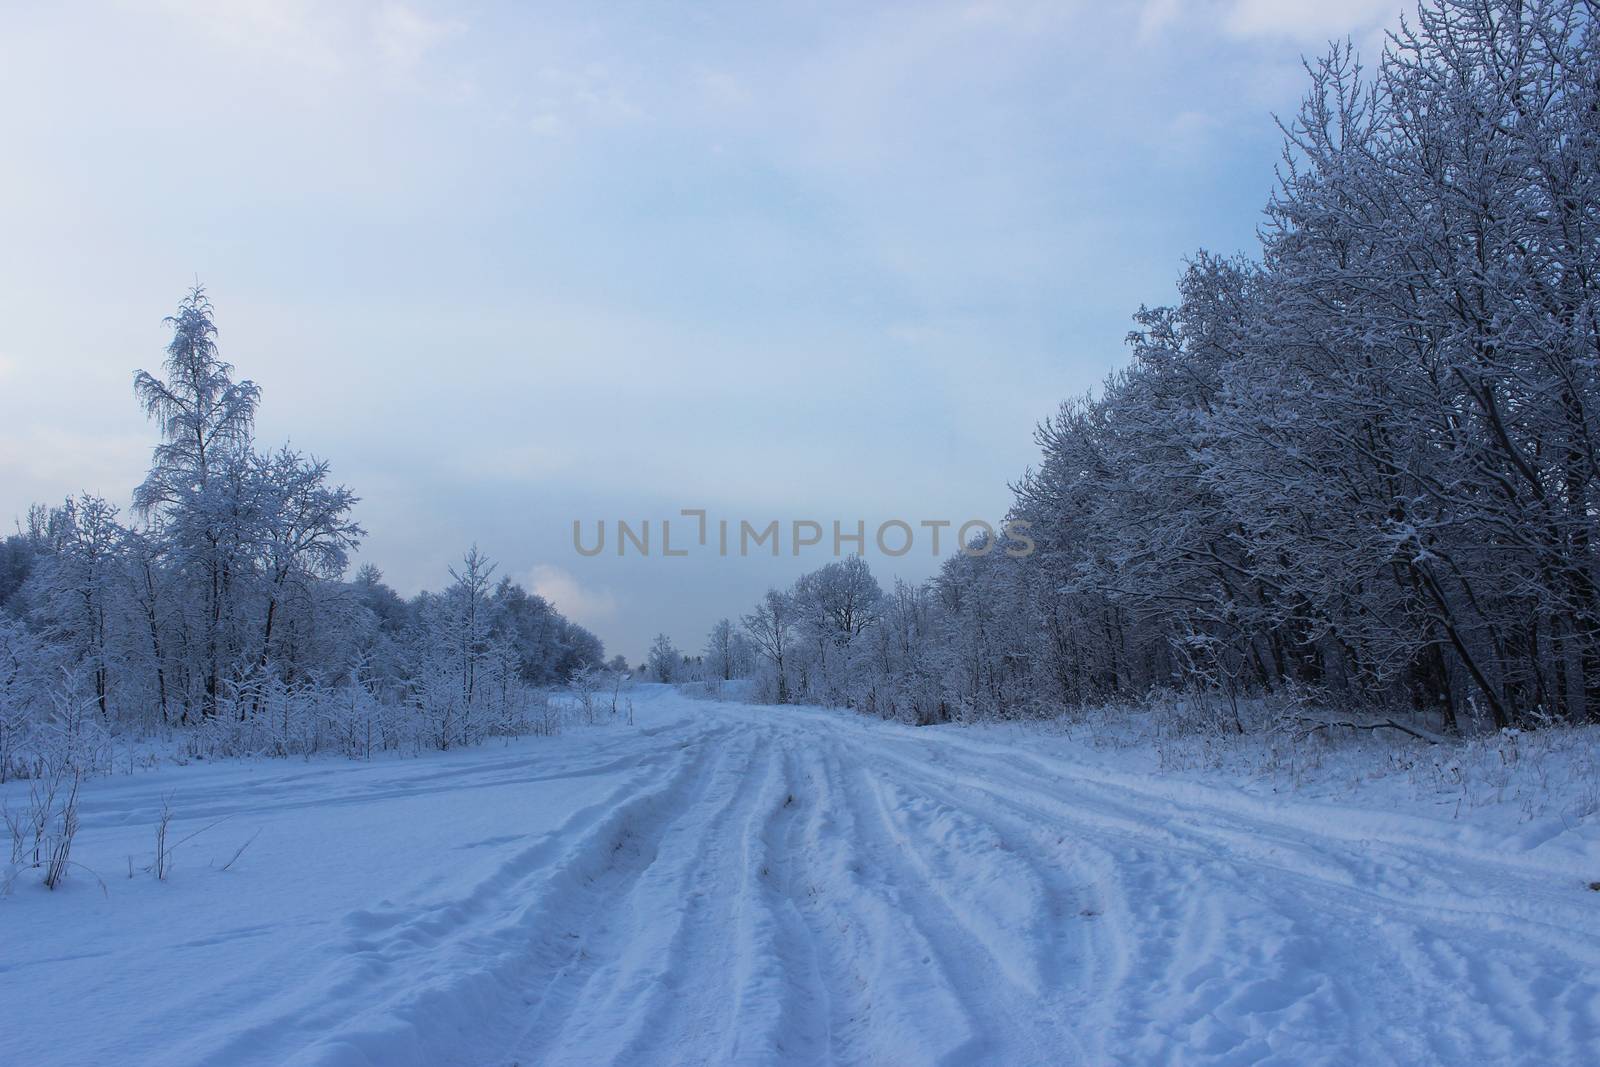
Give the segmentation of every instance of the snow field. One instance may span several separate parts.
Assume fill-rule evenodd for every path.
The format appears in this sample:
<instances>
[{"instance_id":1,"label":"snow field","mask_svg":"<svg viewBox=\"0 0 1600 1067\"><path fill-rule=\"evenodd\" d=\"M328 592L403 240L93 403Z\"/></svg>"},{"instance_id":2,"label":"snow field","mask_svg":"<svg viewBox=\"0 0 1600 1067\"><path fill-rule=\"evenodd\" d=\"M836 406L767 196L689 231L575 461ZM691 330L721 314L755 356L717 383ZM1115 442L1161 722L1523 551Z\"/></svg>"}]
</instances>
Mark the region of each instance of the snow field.
<instances>
[{"instance_id":1,"label":"snow field","mask_svg":"<svg viewBox=\"0 0 1600 1067\"><path fill-rule=\"evenodd\" d=\"M1514 828L1311 797L1258 795L1226 779L1159 775L1063 740L1017 732L905 728L819 710L698 702L657 686L636 693L640 722L412 760L201 765L96 781L86 795L77 855L107 879L109 895L84 876L54 895L28 884L0 903L0 1030L6 1062L326 1065L543 1064L1594 1063L1600 1046L1600 899L1584 882L1600 875L1600 839L1589 822ZM226 817L183 846L167 884L135 870L168 795L177 838ZM231 871L216 869L257 829L261 835Z\"/></svg>"}]
</instances>

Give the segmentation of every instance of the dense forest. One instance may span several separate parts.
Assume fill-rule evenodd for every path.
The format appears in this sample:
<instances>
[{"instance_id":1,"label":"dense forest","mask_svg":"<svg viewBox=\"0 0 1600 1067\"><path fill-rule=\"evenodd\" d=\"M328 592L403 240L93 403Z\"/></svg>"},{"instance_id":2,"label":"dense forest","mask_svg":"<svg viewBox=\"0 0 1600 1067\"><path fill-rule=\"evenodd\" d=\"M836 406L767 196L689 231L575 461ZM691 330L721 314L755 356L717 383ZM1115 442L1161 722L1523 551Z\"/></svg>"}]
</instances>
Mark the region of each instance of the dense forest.
<instances>
[{"instance_id":1,"label":"dense forest","mask_svg":"<svg viewBox=\"0 0 1600 1067\"><path fill-rule=\"evenodd\" d=\"M167 322L173 328L163 377L139 370L134 393L160 433L147 478L134 491L129 515L101 497L86 495L31 509L24 529L0 542L0 776L34 773L68 747L75 763L100 763L110 735L181 728L195 754L281 754L337 748L359 756L381 748L450 747L491 735L547 728L540 691L603 659L601 641L511 580L495 577L495 566L474 547L450 573L446 588L404 600L369 563L347 580L348 563L364 532L351 516L357 496L331 480L329 463L288 448L257 450L253 427L262 389L235 374L219 353L212 306L197 286Z\"/></svg>"},{"instance_id":2,"label":"dense forest","mask_svg":"<svg viewBox=\"0 0 1600 1067\"><path fill-rule=\"evenodd\" d=\"M1036 431L1043 458L1015 483L1012 518L1028 520L1039 551L1020 559L1001 551L953 556L931 583L883 592L859 560L828 565L789 590L772 590L745 620L771 700L823 700L918 722L1052 713L1064 707L1138 699L1159 688L1227 698L1274 696L1433 718L1446 730L1600 720L1600 594L1597 590L1600 487L1600 44L1594 3L1565 0L1431 0L1394 35L1370 72L1346 44L1307 66L1311 83L1298 113L1281 122L1285 147L1254 259L1196 253L1180 280L1177 305L1139 310L1128 362L1093 395L1069 400Z\"/></svg>"}]
</instances>

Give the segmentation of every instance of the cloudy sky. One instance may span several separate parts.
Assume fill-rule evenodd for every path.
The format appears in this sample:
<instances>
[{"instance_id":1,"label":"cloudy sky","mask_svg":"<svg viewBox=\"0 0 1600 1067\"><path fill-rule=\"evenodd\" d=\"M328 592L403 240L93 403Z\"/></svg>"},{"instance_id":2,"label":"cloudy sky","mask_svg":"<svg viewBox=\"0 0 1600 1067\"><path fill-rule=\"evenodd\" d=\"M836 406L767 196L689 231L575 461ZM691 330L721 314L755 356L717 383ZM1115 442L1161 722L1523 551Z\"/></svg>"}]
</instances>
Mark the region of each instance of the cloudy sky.
<instances>
[{"instance_id":1,"label":"cloudy sky","mask_svg":"<svg viewBox=\"0 0 1600 1067\"><path fill-rule=\"evenodd\" d=\"M1279 150L1271 114L1292 111L1304 83L1299 56L1348 35L1370 55L1402 0L1148 0L1142 3L693 4L170 2L55 5L0 2L0 520L86 489L124 503L146 467L154 433L132 402L132 372L161 364L164 317L197 277L212 293L225 357L264 388L259 435L324 456L362 497L363 551L404 593L439 585L447 565L473 543L632 658L658 629L695 648L712 622L829 557L736 558L582 557L572 547L572 521L660 520L692 507L735 522L998 518L1013 480L1033 458L1032 425L1119 364L1132 311L1169 300L1183 258L1197 249L1249 250ZM898 563L868 554L879 574L921 577L935 568L926 540Z\"/></svg>"}]
</instances>

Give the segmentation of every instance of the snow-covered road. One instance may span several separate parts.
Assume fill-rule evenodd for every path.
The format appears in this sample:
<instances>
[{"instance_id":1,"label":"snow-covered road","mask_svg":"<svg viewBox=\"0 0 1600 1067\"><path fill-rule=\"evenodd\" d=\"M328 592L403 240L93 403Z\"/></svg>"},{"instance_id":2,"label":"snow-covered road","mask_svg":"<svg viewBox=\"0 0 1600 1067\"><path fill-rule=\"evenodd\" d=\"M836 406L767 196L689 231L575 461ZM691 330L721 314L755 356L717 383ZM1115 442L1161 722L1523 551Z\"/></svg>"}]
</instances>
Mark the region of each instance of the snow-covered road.
<instances>
[{"instance_id":1,"label":"snow-covered road","mask_svg":"<svg viewBox=\"0 0 1600 1067\"><path fill-rule=\"evenodd\" d=\"M82 878L65 896L25 887L0 907L0 1060L13 1063L610 1064L1600 1063L1600 895L1585 889L1581 867L1599 853L1589 832L1548 849L1538 832L1511 838L1416 814L1365 810L1120 772L1044 746L950 730L912 730L819 711L691 702L661 688L640 693L640 724L419 760L175 768L98 783L86 800L80 854L109 881L110 897ZM122 854L146 853L163 795L172 794L180 834L230 816L183 849L172 882L121 878ZM214 869L257 829L262 835L232 871Z\"/></svg>"}]
</instances>

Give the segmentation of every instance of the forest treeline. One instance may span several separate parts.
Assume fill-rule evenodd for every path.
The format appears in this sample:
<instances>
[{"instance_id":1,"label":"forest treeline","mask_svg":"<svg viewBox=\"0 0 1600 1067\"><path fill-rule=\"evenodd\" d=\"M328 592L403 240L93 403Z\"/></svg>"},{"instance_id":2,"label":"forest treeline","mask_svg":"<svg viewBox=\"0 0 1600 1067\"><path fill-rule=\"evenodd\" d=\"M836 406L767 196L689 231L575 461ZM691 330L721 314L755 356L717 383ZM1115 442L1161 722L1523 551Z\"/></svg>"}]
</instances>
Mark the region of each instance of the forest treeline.
<instances>
[{"instance_id":1,"label":"forest treeline","mask_svg":"<svg viewBox=\"0 0 1600 1067\"><path fill-rule=\"evenodd\" d=\"M173 331L162 375L138 371L134 393L159 432L151 467L126 516L104 498L86 494L30 510L24 529L0 542L0 775L33 774L71 748L71 763L96 762L93 748L117 731L146 735L165 727L188 728L189 744L202 754L285 753L335 747L358 755L396 746L450 748L495 733L518 733L547 727L539 691L603 660L601 641L509 578L495 579L495 566L474 548L453 568L446 588L403 600L370 563L346 578L350 557L365 533L352 517L356 495L331 480L328 463L288 448L257 450L253 426L262 391L250 380L239 380L219 353L212 306L197 286L168 321Z\"/></svg>"},{"instance_id":2,"label":"forest treeline","mask_svg":"<svg viewBox=\"0 0 1600 1067\"><path fill-rule=\"evenodd\" d=\"M1157 687L1240 695L1306 694L1347 706L1435 715L1445 728L1600 720L1600 595L1597 591L1597 450L1600 434L1600 7L1585 0L1426 0L1368 72L1347 44L1308 65L1309 89L1296 115L1282 122L1284 151L1253 259L1197 253L1182 276L1175 306L1139 310L1128 362L1093 395L1070 400L1036 432L1043 458L1015 483L1012 518L1027 519L1038 550L1026 558L954 556L932 582L884 594L859 562L832 564L788 590L773 590L745 621L770 699L821 699L914 721L1029 714L1140 697Z\"/></svg>"}]
</instances>

